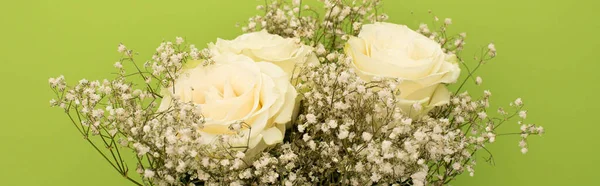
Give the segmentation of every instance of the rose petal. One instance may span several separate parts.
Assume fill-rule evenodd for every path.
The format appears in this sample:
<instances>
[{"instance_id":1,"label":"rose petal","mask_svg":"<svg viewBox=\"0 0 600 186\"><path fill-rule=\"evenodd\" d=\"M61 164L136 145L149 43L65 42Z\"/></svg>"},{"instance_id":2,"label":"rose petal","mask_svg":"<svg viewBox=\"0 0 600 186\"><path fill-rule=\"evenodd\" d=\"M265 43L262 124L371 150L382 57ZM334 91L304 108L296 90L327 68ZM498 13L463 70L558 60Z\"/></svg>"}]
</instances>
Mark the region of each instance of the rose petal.
<instances>
[{"instance_id":1,"label":"rose petal","mask_svg":"<svg viewBox=\"0 0 600 186\"><path fill-rule=\"evenodd\" d=\"M245 120L246 124L250 126L250 138L255 138L264 130L267 125L269 119L268 114L267 112L264 112L257 115L246 121Z\"/></svg>"},{"instance_id":2,"label":"rose petal","mask_svg":"<svg viewBox=\"0 0 600 186\"><path fill-rule=\"evenodd\" d=\"M272 127L268 129L263 131L262 133L262 137L264 141L267 145L271 145L282 142L284 137L284 130L282 130L276 127Z\"/></svg>"},{"instance_id":3,"label":"rose petal","mask_svg":"<svg viewBox=\"0 0 600 186\"><path fill-rule=\"evenodd\" d=\"M450 93L445 85L441 84L437 86L437 87L433 93L433 94L429 103L429 107L432 107L444 105L449 103Z\"/></svg>"},{"instance_id":4,"label":"rose petal","mask_svg":"<svg viewBox=\"0 0 600 186\"><path fill-rule=\"evenodd\" d=\"M285 95L285 102L279 112L275 118L274 123L282 124L286 124L292 120L292 115L297 105L296 101L297 95L297 93L294 87L291 84L288 86L288 90Z\"/></svg>"}]
</instances>

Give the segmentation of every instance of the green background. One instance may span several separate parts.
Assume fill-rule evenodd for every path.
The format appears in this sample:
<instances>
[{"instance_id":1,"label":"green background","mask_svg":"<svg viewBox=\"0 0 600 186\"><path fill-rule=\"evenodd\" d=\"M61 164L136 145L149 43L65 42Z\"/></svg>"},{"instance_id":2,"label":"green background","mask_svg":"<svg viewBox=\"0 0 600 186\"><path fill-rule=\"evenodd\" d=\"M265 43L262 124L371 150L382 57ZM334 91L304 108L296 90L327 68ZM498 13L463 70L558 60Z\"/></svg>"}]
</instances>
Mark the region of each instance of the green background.
<instances>
[{"instance_id":1,"label":"green background","mask_svg":"<svg viewBox=\"0 0 600 186\"><path fill-rule=\"evenodd\" d=\"M140 59L147 60L163 39L173 40L175 36L183 36L200 48L220 37L230 39L241 33L234 25L257 13L254 6L263 2L258 0L179 1L119 0L85 1L81 0L13 1L4 0L0 4L0 74L1 78L0 145L0 185L128 185L79 135L59 109L49 108L48 100L54 97L47 83L48 78L64 74L70 83L82 78L97 79L112 77L112 64L118 59L117 44L121 42L140 53ZM541 137L531 137L530 152L524 156L519 152L518 137L500 137L490 147L497 161L494 167L480 160L474 177L462 176L452 185L600 185L597 176L599 146L598 106L600 102L598 83L600 79L598 55L600 39L598 32L600 25L599 1L585 0L386 0L384 9L391 17L391 22L406 24L414 28L421 22L431 23L432 18L426 11L430 9L441 18L450 17L454 20L449 32L468 32L466 57L473 56L478 48L495 41L498 51L497 59L487 64L478 73L484 80L483 87L468 87L476 92L489 88L493 94L492 102L495 106L506 105L517 97L523 98L529 111L528 122L544 125L548 133ZM518 131L518 125L514 122L503 127L505 132Z\"/></svg>"}]
</instances>

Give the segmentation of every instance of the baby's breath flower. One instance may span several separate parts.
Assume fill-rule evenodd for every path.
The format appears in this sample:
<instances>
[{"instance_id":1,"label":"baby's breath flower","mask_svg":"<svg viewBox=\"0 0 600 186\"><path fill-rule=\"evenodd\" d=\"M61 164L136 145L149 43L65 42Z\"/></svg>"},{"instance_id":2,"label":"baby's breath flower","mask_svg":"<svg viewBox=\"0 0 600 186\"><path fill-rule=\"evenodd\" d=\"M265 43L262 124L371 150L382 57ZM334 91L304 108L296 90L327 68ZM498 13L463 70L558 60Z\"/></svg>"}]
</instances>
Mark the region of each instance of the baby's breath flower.
<instances>
[{"instance_id":1,"label":"baby's breath flower","mask_svg":"<svg viewBox=\"0 0 600 186\"><path fill-rule=\"evenodd\" d=\"M362 135L362 139L365 141L370 141L372 138L372 134L371 134L368 132L363 132Z\"/></svg>"},{"instance_id":2,"label":"baby's breath flower","mask_svg":"<svg viewBox=\"0 0 600 186\"><path fill-rule=\"evenodd\" d=\"M179 45L183 43L184 41L185 40L181 37L176 37L176 44Z\"/></svg>"},{"instance_id":3,"label":"baby's breath flower","mask_svg":"<svg viewBox=\"0 0 600 186\"><path fill-rule=\"evenodd\" d=\"M120 44L118 46L118 52L121 53L125 52L127 49L125 46L126 45Z\"/></svg>"},{"instance_id":4,"label":"baby's breath flower","mask_svg":"<svg viewBox=\"0 0 600 186\"><path fill-rule=\"evenodd\" d=\"M452 19L450 18L445 18L444 23L444 24L448 25L452 24Z\"/></svg>"},{"instance_id":5,"label":"baby's breath flower","mask_svg":"<svg viewBox=\"0 0 600 186\"><path fill-rule=\"evenodd\" d=\"M487 113L483 112L479 112L478 115L478 116L480 119L484 119L487 118Z\"/></svg>"},{"instance_id":6,"label":"baby's breath flower","mask_svg":"<svg viewBox=\"0 0 600 186\"><path fill-rule=\"evenodd\" d=\"M123 66L120 61L116 62L115 61L114 67L118 69L122 69L123 67Z\"/></svg>"},{"instance_id":7,"label":"baby's breath flower","mask_svg":"<svg viewBox=\"0 0 600 186\"><path fill-rule=\"evenodd\" d=\"M147 169L145 170L144 171L144 177L147 178L153 178L155 176L155 172L151 170Z\"/></svg>"},{"instance_id":8,"label":"baby's breath flower","mask_svg":"<svg viewBox=\"0 0 600 186\"><path fill-rule=\"evenodd\" d=\"M307 118L308 123L314 123L318 122L316 120L316 116L312 114L307 114L306 116L306 120Z\"/></svg>"},{"instance_id":9,"label":"baby's breath flower","mask_svg":"<svg viewBox=\"0 0 600 186\"><path fill-rule=\"evenodd\" d=\"M519 113L519 117L523 118L521 119L526 119L527 115L527 111L520 111Z\"/></svg>"},{"instance_id":10,"label":"baby's breath flower","mask_svg":"<svg viewBox=\"0 0 600 186\"><path fill-rule=\"evenodd\" d=\"M514 102L515 105L518 106L522 106L523 104L523 102L521 98L517 98Z\"/></svg>"},{"instance_id":11,"label":"baby's breath flower","mask_svg":"<svg viewBox=\"0 0 600 186\"><path fill-rule=\"evenodd\" d=\"M491 42L488 46L489 51L489 55L492 57L495 57L497 53L496 50L495 45L492 43Z\"/></svg>"},{"instance_id":12,"label":"baby's breath flower","mask_svg":"<svg viewBox=\"0 0 600 186\"><path fill-rule=\"evenodd\" d=\"M522 148L521 151L524 155L525 154L528 152L528 149L526 148Z\"/></svg>"}]
</instances>

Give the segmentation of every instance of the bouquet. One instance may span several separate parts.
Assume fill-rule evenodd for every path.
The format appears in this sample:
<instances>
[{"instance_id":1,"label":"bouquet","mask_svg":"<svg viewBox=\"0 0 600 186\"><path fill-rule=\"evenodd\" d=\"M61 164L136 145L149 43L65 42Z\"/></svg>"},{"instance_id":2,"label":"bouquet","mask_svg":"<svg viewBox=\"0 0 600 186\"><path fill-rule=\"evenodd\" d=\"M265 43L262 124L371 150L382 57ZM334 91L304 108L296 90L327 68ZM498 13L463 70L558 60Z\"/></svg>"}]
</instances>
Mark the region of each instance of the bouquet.
<instances>
[{"instance_id":1,"label":"bouquet","mask_svg":"<svg viewBox=\"0 0 600 186\"><path fill-rule=\"evenodd\" d=\"M202 50L180 38L160 43L151 59L143 63L133 60L138 54L121 43L117 48L122 57L115 64L116 78L100 80L80 80L77 84L68 85L62 76L48 80L57 97L49 103L63 110L80 134L121 175L136 185L412 185L446 185L463 173L474 174L476 152L483 153L487 161L493 162L491 152L485 147L502 135L520 135L519 147L522 153L528 152L527 136L544 132L543 127L523 122L527 116L522 99L517 99L505 109L500 107L495 114L490 108L491 92L487 90L473 97L463 88L466 83L482 84L482 79L474 73L497 55L494 44L483 46L480 55L467 59L462 56L466 33L452 34L447 32L451 19L440 21L435 17L433 28L423 23L415 31L404 25L386 22L388 16L381 11L382 2L378 0L349 1L335 0L320 0L322 8L305 5L301 0L272 0L256 8L265 14L253 16L242 27L243 34L232 40L218 39ZM497 133L498 128L515 117L520 128L513 133Z\"/></svg>"}]
</instances>

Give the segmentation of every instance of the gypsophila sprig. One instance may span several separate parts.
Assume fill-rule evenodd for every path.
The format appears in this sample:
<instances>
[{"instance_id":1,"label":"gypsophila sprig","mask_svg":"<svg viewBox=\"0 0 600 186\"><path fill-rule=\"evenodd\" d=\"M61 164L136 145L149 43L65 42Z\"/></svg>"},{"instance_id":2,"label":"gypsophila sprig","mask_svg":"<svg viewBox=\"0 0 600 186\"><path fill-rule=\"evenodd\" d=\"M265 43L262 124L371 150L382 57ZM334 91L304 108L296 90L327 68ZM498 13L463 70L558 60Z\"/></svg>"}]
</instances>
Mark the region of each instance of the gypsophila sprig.
<instances>
[{"instance_id":1,"label":"gypsophila sprig","mask_svg":"<svg viewBox=\"0 0 600 186\"><path fill-rule=\"evenodd\" d=\"M363 24L387 20L388 16L378 11L381 4L381 0L347 2L339 0L320 0L323 4L323 15L317 11L317 9L304 4L302 0L294 0L290 1L280 0L265 1L265 5L258 5L255 9L264 11L264 15L257 15L249 19L247 25L242 27L242 31L247 32L254 32L264 29L271 33L286 37L301 39L311 46L323 45L331 49L340 49L348 38L358 34Z\"/></svg>"},{"instance_id":2,"label":"gypsophila sprig","mask_svg":"<svg viewBox=\"0 0 600 186\"><path fill-rule=\"evenodd\" d=\"M50 106L60 108L83 137L117 173L137 185L396 185L400 186L447 185L464 172L474 177L477 157L483 157L486 162L494 164L494 157L488 146L507 135L520 135L515 152L529 153L528 136L544 134L544 127L530 123L523 99L517 98L506 107L491 108L492 92L488 90L475 94L468 93L481 91L464 85L471 83L480 87L487 85L477 70L497 56L495 43L487 43L473 58L462 55L467 33L454 34L449 28L458 21L447 18L440 19L429 10L434 22L421 24L414 31L407 26L384 22L389 18L380 8L385 5L382 0L366 1L320 0L322 7L311 7L299 0L268 0L256 7L262 14L250 17L241 27L244 33L233 40L220 39L201 49L179 37L160 43L150 60L141 63L133 59L139 54L121 43L116 47L121 56L113 65L116 71L116 78L100 80L83 80L68 84L63 75L47 80L56 97L50 100ZM512 132L502 134L498 128L507 123L517 123ZM456 88L449 88L448 84L457 84Z\"/></svg>"}]
</instances>

